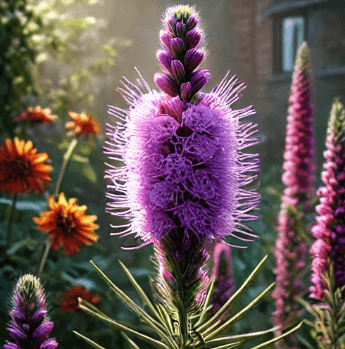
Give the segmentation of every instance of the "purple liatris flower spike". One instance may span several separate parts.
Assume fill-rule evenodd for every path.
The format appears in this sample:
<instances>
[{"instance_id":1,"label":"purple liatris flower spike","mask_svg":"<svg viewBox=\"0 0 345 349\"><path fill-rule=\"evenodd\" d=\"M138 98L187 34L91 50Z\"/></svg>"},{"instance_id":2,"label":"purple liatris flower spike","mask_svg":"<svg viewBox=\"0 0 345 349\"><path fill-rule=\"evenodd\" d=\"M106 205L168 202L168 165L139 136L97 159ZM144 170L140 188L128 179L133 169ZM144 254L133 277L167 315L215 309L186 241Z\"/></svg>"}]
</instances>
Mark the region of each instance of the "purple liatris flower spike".
<instances>
[{"instance_id":1,"label":"purple liatris flower spike","mask_svg":"<svg viewBox=\"0 0 345 349\"><path fill-rule=\"evenodd\" d=\"M118 119L116 127L108 125L107 135L111 139L106 143L105 152L113 160L123 161L126 166L118 167L107 164L106 178L110 178L114 184L108 186L109 194L108 212L129 219L128 228L118 234L134 233L147 243L158 241L172 230L182 228L186 244L192 234L200 241L207 239L221 239L231 234L246 242L255 236L241 222L257 218L249 212L258 207L260 200L259 194L253 190L245 190L243 187L249 184L256 178L259 171L258 154L243 153L242 150L259 142L253 135L257 132L255 124L240 122L243 117L256 113L251 106L241 110L234 110L229 107L237 100L245 85L229 72L221 83L209 94L200 93L188 102L183 101L179 95L173 97L167 93L159 93L151 89L142 77L134 84L125 79L124 89L120 89L130 106L127 111L111 106L108 111ZM180 39L189 47L185 41L191 31L198 34L198 39L191 47L196 48L200 40L201 32L198 28L198 18L193 7L185 6L176 6L167 10L165 22L166 28L161 37L167 48L172 47L171 40Z\"/></svg>"},{"instance_id":2,"label":"purple liatris flower spike","mask_svg":"<svg viewBox=\"0 0 345 349\"><path fill-rule=\"evenodd\" d=\"M311 98L311 82L309 52L307 43L303 42L299 48L297 53L291 88L287 121L285 150L282 180L286 187L284 191L283 200L285 205L289 204L295 206L301 203L306 209L309 205L313 191L314 177L315 168L313 126L313 106Z\"/></svg>"},{"instance_id":3,"label":"purple liatris flower spike","mask_svg":"<svg viewBox=\"0 0 345 349\"><path fill-rule=\"evenodd\" d=\"M296 300L302 290L300 272L305 266L305 260L307 248L300 233L303 229L303 219L305 210L309 207L313 189L315 166L313 132L312 124L313 120L312 110L309 53L307 45L304 41L299 48L297 53L289 101L286 135L286 140L282 180L286 187L283 193L281 204L281 210L278 221L278 237L275 248L276 267L274 271L276 275L276 287L272 295L275 300L276 309L273 315L273 323L282 329L292 324L295 318L295 314L300 307ZM278 343L277 348L282 347L284 340Z\"/></svg>"},{"instance_id":4,"label":"purple liatris flower spike","mask_svg":"<svg viewBox=\"0 0 345 349\"><path fill-rule=\"evenodd\" d=\"M105 152L113 160L125 162L123 167L109 165L105 177L112 180L107 196L111 200L108 204L108 212L129 220L127 225L115 227L121 230L113 234L120 235L134 234L147 244L154 242L157 259L159 279L157 286L162 294L168 294L174 306L184 310L195 309L204 298L204 289L208 282L203 266L209 257L206 251L207 246L228 236L233 236L244 241L252 241L256 236L242 223L258 218L249 211L258 207L260 200L259 194L253 190L249 190L245 187L256 179L259 171L258 155L241 152L245 148L258 143L256 125L242 122L242 118L256 113L251 106L240 110L234 110L230 107L238 98L245 85L229 72L218 86L208 94L199 91L210 78L209 71L195 70L202 62L206 51L198 49L202 38L198 16L193 7L180 6L168 8L164 21L164 28L160 36L163 49L156 54L164 72L155 76L156 84L162 92L153 91L141 76L135 84L124 79L124 88L120 90L130 107L127 111L111 106L108 112L117 118L116 127L108 125L107 135L111 139L106 143ZM189 292L181 292L181 284Z\"/></svg>"},{"instance_id":5,"label":"purple liatris flower spike","mask_svg":"<svg viewBox=\"0 0 345 349\"><path fill-rule=\"evenodd\" d=\"M345 286L345 226L344 222L345 206L345 140L344 136L345 126L345 113L343 105L338 99L334 101L332 108L327 132L326 145L326 151L324 152L325 162L323 166L324 170L321 175L322 180L325 186L319 188L317 192L320 201L316 209L318 215L316 219L317 223L312 229L312 233L316 240L312 246L310 251L313 256L312 269L313 274L312 277L311 297L322 300L325 286L322 276L325 271L328 271L330 261L334 268L335 288Z\"/></svg>"},{"instance_id":6,"label":"purple liatris flower spike","mask_svg":"<svg viewBox=\"0 0 345 349\"><path fill-rule=\"evenodd\" d=\"M214 280L214 289L212 295L212 305L211 314L214 315L226 302L230 297L233 291L234 285L234 280L232 270L232 259L231 248L221 242L215 245L213 253L213 265L212 276ZM223 313L223 317L227 316L230 310L231 309L227 309L227 312Z\"/></svg>"},{"instance_id":7,"label":"purple liatris flower spike","mask_svg":"<svg viewBox=\"0 0 345 349\"><path fill-rule=\"evenodd\" d=\"M53 322L49 321L47 314L45 296L41 285L39 279L29 274L19 278L15 287L12 298L11 321L9 322L8 329L12 342L5 342L4 349L22 349L26 348L35 349L54 349L58 347L57 339L49 339L48 337L54 326Z\"/></svg>"}]
</instances>

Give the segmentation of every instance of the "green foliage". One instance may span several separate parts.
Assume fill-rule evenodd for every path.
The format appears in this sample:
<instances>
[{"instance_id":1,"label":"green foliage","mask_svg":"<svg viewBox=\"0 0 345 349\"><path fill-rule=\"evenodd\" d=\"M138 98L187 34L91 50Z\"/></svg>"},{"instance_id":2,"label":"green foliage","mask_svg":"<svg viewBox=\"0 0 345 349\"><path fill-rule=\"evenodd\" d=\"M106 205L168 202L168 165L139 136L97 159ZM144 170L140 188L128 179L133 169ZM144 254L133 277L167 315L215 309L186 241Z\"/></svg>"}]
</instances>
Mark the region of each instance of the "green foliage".
<instances>
[{"instance_id":1,"label":"green foliage","mask_svg":"<svg viewBox=\"0 0 345 349\"><path fill-rule=\"evenodd\" d=\"M324 301L313 304L308 303L302 299L300 299L301 304L303 304L306 309L313 317L312 321L305 321L311 328L311 335L315 342L315 345L320 349L345 349L345 302L344 293L345 287L342 289L339 288L335 289L334 280L334 272L332 263L328 262L330 266L330 270L324 274L325 288L323 295Z\"/></svg>"},{"instance_id":2,"label":"green foliage","mask_svg":"<svg viewBox=\"0 0 345 349\"><path fill-rule=\"evenodd\" d=\"M38 48L40 52L35 65L31 71L35 88L38 92L41 100L48 104L60 115L66 115L69 110L75 109L92 111L93 104L97 93L97 85L104 74L113 66L117 51L115 46L116 38L109 38L107 42L102 42L101 38L102 30L105 25L104 19L92 16L84 17L79 16L80 10L85 2L91 6L99 6L98 1L87 1L39 0L39 6L33 6L37 16L41 16L45 27L45 32L38 36L35 36L33 44ZM60 72L58 78L46 72L54 67L58 67ZM38 0L30 0L33 4Z\"/></svg>"},{"instance_id":3,"label":"green foliage","mask_svg":"<svg viewBox=\"0 0 345 349\"><path fill-rule=\"evenodd\" d=\"M18 115L28 106L34 106L35 104L48 105L62 118L66 118L68 111L75 110L92 112L93 105L97 92L97 85L113 65L117 54L117 41L115 37L108 38L108 42L102 42L101 33L106 24L103 18L91 17L80 17L79 12L83 3L92 6L99 6L98 1L32 0L17 0L5 1L1 0L0 5L1 29L0 43L1 47L0 58L0 88L0 132L13 136L15 125L13 121L13 116Z\"/></svg>"},{"instance_id":4,"label":"green foliage","mask_svg":"<svg viewBox=\"0 0 345 349\"><path fill-rule=\"evenodd\" d=\"M242 344L246 341L275 331L278 328L273 328L269 330L241 335L230 336L219 338L214 338L223 329L241 318L260 301L262 297L271 290L274 284L271 285L258 296L246 307L228 319L223 319L222 315L228 307L233 305L237 298L254 278L267 258L267 255L258 265L249 276L245 282L231 298L209 319L205 320L205 315L211 298L210 296L213 289L213 283L211 284L206 297L206 301L201 312L192 316L188 316L188 340L184 343L182 335L183 330L180 315L172 312L170 308L160 302L153 304L145 293L129 272L127 268L120 262L123 269L138 293L144 305L148 306L152 313L152 316L139 306L113 283L91 260L91 262L98 273L121 300L130 308L150 327L155 336L153 337L137 331L131 327L118 322L112 319L100 311L94 305L80 299L80 308L88 314L109 324L115 328L138 338L154 347L162 349L193 348L200 349L205 347L219 349L242 347ZM251 349L267 348L273 343L299 329L301 324L280 336L265 342ZM126 335L125 338L130 342L131 346L137 349L138 345L134 342ZM96 344L88 338L84 337L85 341L96 347Z\"/></svg>"},{"instance_id":5,"label":"green foliage","mask_svg":"<svg viewBox=\"0 0 345 349\"><path fill-rule=\"evenodd\" d=\"M26 94L35 94L35 90L33 87L32 77L30 71L30 66L35 62L38 53L32 45L32 38L36 35L43 33L44 29L41 16L37 16L25 0L16 0L6 1L0 0L0 22L1 20L0 51L0 116L0 133L7 132L13 136L14 125L12 121L13 113L20 111L22 107L23 99Z\"/></svg>"}]
</instances>

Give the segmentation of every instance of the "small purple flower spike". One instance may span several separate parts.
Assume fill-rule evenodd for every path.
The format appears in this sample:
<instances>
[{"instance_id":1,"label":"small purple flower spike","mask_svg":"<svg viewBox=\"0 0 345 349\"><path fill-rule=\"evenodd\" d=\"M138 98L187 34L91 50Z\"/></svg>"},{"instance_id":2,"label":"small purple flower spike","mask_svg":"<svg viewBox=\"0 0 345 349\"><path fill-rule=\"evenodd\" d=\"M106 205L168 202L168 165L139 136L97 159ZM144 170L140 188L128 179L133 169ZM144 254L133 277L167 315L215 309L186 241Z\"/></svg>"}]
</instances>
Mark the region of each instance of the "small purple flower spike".
<instances>
[{"instance_id":1,"label":"small purple flower spike","mask_svg":"<svg viewBox=\"0 0 345 349\"><path fill-rule=\"evenodd\" d=\"M313 108L311 92L311 82L309 52L307 43L303 42L300 46L297 53L289 102L286 133L286 142L284 156L285 161L283 167L284 171L282 180L286 187L283 199L285 205L289 204L295 206L302 203L304 208L308 208L312 197L314 181L315 165L314 151L313 120Z\"/></svg>"},{"instance_id":2,"label":"small purple flower spike","mask_svg":"<svg viewBox=\"0 0 345 349\"><path fill-rule=\"evenodd\" d=\"M312 229L312 233L316 240L312 246L310 251L313 256L312 269L313 274L311 280L313 285L310 289L311 293L310 297L321 300L323 299L323 293L325 286L322 276L329 266L329 262L334 265L335 288L341 287L345 285L345 227L344 222L345 204L345 140L344 136L345 126L345 111L341 102L336 99L332 107L327 133L326 144L326 151L324 152L325 162L323 166L324 170L321 175L322 180L325 186L319 188L317 192L320 202L316 209L318 215L316 219L317 223Z\"/></svg>"},{"instance_id":3,"label":"small purple flower spike","mask_svg":"<svg viewBox=\"0 0 345 349\"><path fill-rule=\"evenodd\" d=\"M232 270L232 259L231 248L227 245L220 242L215 245L213 253L213 265L212 276L215 281L214 288L212 296L212 305L211 314L214 315L226 302L230 297L233 292L234 286L234 280ZM231 309L227 309L227 311L223 315L224 319L227 316Z\"/></svg>"},{"instance_id":4,"label":"small purple flower spike","mask_svg":"<svg viewBox=\"0 0 345 349\"><path fill-rule=\"evenodd\" d=\"M49 321L47 314L45 296L41 285L39 279L29 274L19 277L12 298L12 308L10 312L12 320L9 322L8 329L12 342L5 342L4 349L21 349L25 348L36 349L54 349L58 347L57 339L49 339L48 337L54 326L53 322Z\"/></svg>"},{"instance_id":5,"label":"small purple flower spike","mask_svg":"<svg viewBox=\"0 0 345 349\"><path fill-rule=\"evenodd\" d=\"M286 135L286 140L282 180L286 187L281 200L281 210L278 221L278 237L275 248L276 268L274 272L276 276L276 287L272 295L275 300L276 309L273 315L273 322L275 326L281 326L281 330L293 323L295 314L300 307L296 299L302 290L301 280L299 273L305 266L307 247L297 230L298 221L303 220L304 212L309 208L313 190L315 168L313 130L312 125L313 120L311 94L311 85L308 43L303 42L297 52L289 102ZM277 348L282 347L286 340L277 343ZM286 347L293 348L294 344Z\"/></svg>"}]
</instances>

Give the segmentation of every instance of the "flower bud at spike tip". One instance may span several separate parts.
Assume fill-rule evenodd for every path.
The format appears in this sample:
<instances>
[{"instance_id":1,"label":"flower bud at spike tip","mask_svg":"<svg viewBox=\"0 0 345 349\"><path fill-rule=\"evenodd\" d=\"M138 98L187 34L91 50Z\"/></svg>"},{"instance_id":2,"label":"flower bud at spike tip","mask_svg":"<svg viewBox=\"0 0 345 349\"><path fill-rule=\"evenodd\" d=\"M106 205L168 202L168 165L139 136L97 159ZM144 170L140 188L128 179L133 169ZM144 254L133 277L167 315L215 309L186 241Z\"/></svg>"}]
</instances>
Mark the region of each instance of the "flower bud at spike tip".
<instances>
[{"instance_id":1,"label":"flower bud at spike tip","mask_svg":"<svg viewBox=\"0 0 345 349\"><path fill-rule=\"evenodd\" d=\"M41 285L39 279L29 274L19 278L14 289L12 299L12 309L10 313L12 319L8 325L8 330L13 342L5 342L4 349L26 348L35 349L56 349L58 345L55 338L51 339L48 338L54 326L53 322L48 320L46 307L45 296Z\"/></svg>"},{"instance_id":2,"label":"flower bud at spike tip","mask_svg":"<svg viewBox=\"0 0 345 349\"><path fill-rule=\"evenodd\" d=\"M185 56L185 65L187 69L188 72L191 72L199 66L202 62L204 58L204 54L201 52L197 50L193 49L189 50L188 50Z\"/></svg>"},{"instance_id":3,"label":"flower bud at spike tip","mask_svg":"<svg viewBox=\"0 0 345 349\"><path fill-rule=\"evenodd\" d=\"M178 91L177 86L175 82L172 78L165 74L161 73L156 73L154 77L154 80L157 86L163 91L167 94L173 97L177 95L178 95Z\"/></svg>"},{"instance_id":4,"label":"flower bud at spike tip","mask_svg":"<svg viewBox=\"0 0 345 349\"><path fill-rule=\"evenodd\" d=\"M163 68L164 68L167 73L171 73L171 64L172 58L170 53L165 51L158 51L157 53L157 57L159 62Z\"/></svg>"},{"instance_id":5,"label":"flower bud at spike tip","mask_svg":"<svg viewBox=\"0 0 345 349\"><path fill-rule=\"evenodd\" d=\"M183 64L178 60L172 60L171 65L171 70L174 76L175 80L179 82L183 82L185 77L185 70Z\"/></svg>"}]
</instances>

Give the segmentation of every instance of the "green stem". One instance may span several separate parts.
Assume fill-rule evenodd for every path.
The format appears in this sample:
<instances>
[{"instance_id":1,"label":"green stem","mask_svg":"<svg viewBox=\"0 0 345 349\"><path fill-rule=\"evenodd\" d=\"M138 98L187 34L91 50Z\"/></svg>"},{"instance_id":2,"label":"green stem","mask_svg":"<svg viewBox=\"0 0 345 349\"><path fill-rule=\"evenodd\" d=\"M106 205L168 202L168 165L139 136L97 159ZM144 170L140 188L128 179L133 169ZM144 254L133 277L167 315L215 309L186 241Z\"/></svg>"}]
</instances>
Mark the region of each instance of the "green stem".
<instances>
[{"instance_id":1,"label":"green stem","mask_svg":"<svg viewBox=\"0 0 345 349\"><path fill-rule=\"evenodd\" d=\"M179 318L180 336L181 341L180 345L180 349L184 348L186 343L188 339L188 324L187 313L183 307L183 304L179 304L178 309Z\"/></svg>"},{"instance_id":2,"label":"green stem","mask_svg":"<svg viewBox=\"0 0 345 349\"><path fill-rule=\"evenodd\" d=\"M63 161L60 170L56 185L54 193L55 198L57 196L58 196L60 189L61 184L67 165L78 143L78 139L76 138L74 138L71 142L68 149L67 150L63 157Z\"/></svg>"},{"instance_id":3,"label":"green stem","mask_svg":"<svg viewBox=\"0 0 345 349\"><path fill-rule=\"evenodd\" d=\"M10 245L10 241L12 228L12 224L14 216L16 203L17 199L17 194L16 192L13 196L12 203L10 210L7 227L7 241L6 245L7 249L8 249Z\"/></svg>"},{"instance_id":4,"label":"green stem","mask_svg":"<svg viewBox=\"0 0 345 349\"><path fill-rule=\"evenodd\" d=\"M42 257L41 262L39 267L38 276L40 277L42 273L48 255L51 247L51 241L48 239L46 247Z\"/></svg>"}]
</instances>

